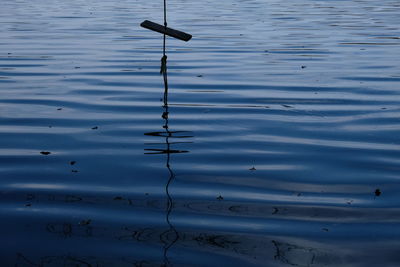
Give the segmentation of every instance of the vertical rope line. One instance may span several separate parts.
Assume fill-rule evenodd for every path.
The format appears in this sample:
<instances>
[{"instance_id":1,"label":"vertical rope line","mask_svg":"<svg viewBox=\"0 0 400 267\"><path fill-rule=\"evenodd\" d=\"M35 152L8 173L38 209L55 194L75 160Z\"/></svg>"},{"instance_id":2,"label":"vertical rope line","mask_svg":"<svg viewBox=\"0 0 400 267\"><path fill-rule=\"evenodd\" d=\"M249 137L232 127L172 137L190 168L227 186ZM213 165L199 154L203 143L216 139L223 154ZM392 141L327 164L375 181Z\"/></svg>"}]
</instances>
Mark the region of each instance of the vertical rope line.
<instances>
[{"instance_id":1,"label":"vertical rope line","mask_svg":"<svg viewBox=\"0 0 400 267\"><path fill-rule=\"evenodd\" d=\"M170 221L170 217L173 207L173 200L171 194L170 196L169 187L175 177L175 175L172 170L170 166L171 152L171 145L168 138L172 137L172 133L169 131L168 124L168 83L167 66L166 43L166 35L164 32L163 39L163 56L161 60L161 68L160 72L163 76L164 84L164 112L163 117L165 120L165 124L164 126L166 130L167 158L166 166L168 170L170 175L168 181L166 185L165 190L167 197L167 202L166 219L169 229L160 236L161 239L163 235L166 235L166 239L171 242L165 244L164 249L164 266L172 266L169 260L168 255L168 250L178 241L179 237L179 233L175 228ZM167 24L167 17L166 0L164 0L164 26L166 32ZM168 233L174 232L174 238L171 240L169 240Z\"/></svg>"},{"instance_id":2,"label":"vertical rope line","mask_svg":"<svg viewBox=\"0 0 400 267\"><path fill-rule=\"evenodd\" d=\"M164 26L167 27L167 14L166 11L167 13L166 6L166 0L164 0Z\"/></svg>"},{"instance_id":3,"label":"vertical rope line","mask_svg":"<svg viewBox=\"0 0 400 267\"><path fill-rule=\"evenodd\" d=\"M163 39L163 56L161 60L161 68L160 73L163 74L165 88L164 95L164 105L166 105L168 92L167 70L167 65L166 46L166 35L164 32ZM164 0L164 25L166 31L167 25L166 4L166 0Z\"/></svg>"},{"instance_id":4,"label":"vertical rope line","mask_svg":"<svg viewBox=\"0 0 400 267\"><path fill-rule=\"evenodd\" d=\"M164 0L164 24L165 30L166 32L167 24L167 13L166 0ZM166 57L166 36L164 32L163 41L163 56Z\"/></svg>"}]
</instances>

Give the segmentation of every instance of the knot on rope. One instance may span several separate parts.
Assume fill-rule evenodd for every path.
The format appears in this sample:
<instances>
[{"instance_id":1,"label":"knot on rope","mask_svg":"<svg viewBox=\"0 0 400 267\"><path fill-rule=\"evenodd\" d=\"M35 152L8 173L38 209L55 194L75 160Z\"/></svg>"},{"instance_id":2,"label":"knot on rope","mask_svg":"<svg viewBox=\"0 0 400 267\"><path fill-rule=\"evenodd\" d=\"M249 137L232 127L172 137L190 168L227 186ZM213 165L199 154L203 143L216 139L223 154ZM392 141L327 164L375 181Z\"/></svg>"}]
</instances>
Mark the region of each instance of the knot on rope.
<instances>
[{"instance_id":1,"label":"knot on rope","mask_svg":"<svg viewBox=\"0 0 400 267\"><path fill-rule=\"evenodd\" d=\"M167 68L167 57L165 54L161 59L161 63L160 74L166 74Z\"/></svg>"}]
</instances>

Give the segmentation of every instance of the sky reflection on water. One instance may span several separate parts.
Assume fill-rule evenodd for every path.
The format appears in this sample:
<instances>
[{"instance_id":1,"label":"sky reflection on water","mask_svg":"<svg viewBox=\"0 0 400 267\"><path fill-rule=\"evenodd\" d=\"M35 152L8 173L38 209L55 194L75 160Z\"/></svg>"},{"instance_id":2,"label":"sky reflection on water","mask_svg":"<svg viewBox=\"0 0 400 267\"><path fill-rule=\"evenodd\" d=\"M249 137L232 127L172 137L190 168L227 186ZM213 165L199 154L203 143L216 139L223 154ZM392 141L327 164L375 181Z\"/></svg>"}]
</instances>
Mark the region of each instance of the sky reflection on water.
<instances>
[{"instance_id":1,"label":"sky reflection on water","mask_svg":"<svg viewBox=\"0 0 400 267\"><path fill-rule=\"evenodd\" d=\"M13 1L5 0L0 11L0 204L2 244L0 254L2 266L341 266L397 266L400 261L397 250L400 235L399 162L400 69L396 55L400 54L400 7L396 1L260 1L168 1L168 26L190 32L194 37L188 44L167 37L167 46L163 48L163 36L139 27L143 20L162 21L162 4L133 0L113 1Z\"/></svg>"}]
</instances>

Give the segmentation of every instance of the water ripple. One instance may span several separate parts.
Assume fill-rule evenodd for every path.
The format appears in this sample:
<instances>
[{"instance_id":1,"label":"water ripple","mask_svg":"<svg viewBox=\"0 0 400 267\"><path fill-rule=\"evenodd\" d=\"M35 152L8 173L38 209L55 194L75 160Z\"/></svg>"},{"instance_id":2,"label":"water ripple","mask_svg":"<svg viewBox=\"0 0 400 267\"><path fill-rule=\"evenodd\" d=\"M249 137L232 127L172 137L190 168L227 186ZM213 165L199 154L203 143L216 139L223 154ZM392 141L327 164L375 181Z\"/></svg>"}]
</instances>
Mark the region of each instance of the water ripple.
<instances>
[{"instance_id":1,"label":"water ripple","mask_svg":"<svg viewBox=\"0 0 400 267\"><path fill-rule=\"evenodd\" d=\"M168 1L168 26L192 33L193 39L186 44L167 37L165 67L160 76L160 67L163 50L162 36L138 26L145 19L161 22L163 13L160 3L135 0L109 1L21 1L2 1L0 23L0 213L3 217L0 233L4 241L0 251L1 266L397 266L400 231L399 189L400 137L400 75L398 61L400 33L398 16L400 7L396 1L259 1Z\"/></svg>"}]
</instances>

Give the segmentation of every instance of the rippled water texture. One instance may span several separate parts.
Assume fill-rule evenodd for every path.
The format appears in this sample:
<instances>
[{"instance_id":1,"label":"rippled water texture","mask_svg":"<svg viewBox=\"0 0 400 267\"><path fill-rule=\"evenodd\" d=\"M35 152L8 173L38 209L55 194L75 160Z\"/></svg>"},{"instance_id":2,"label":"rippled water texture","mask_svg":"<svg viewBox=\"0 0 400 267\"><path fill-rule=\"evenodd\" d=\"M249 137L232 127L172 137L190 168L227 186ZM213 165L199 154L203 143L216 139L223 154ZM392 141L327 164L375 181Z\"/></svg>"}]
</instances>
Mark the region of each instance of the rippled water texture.
<instances>
[{"instance_id":1,"label":"rippled water texture","mask_svg":"<svg viewBox=\"0 0 400 267\"><path fill-rule=\"evenodd\" d=\"M364 1L272 0L168 1L168 26L193 34L193 39L187 43L167 37L168 101L163 105L164 85L160 70L163 36L138 26L145 18L162 24L162 1L117 0L33 0L2 0L0 12L0 204L1 266L361 266L399 266L400 226L400 105L400 6L397 0Z\"/></svg>"}]
</instances>

